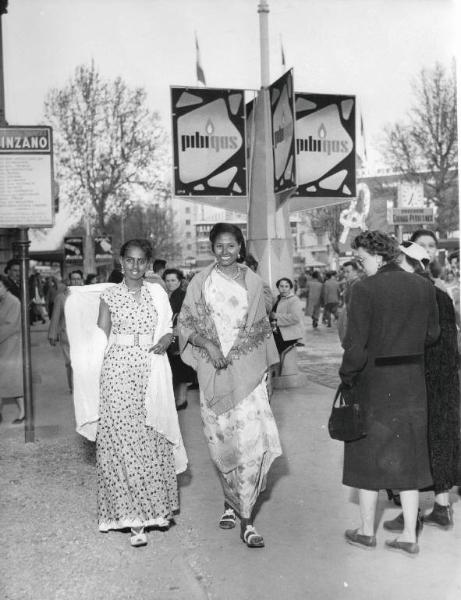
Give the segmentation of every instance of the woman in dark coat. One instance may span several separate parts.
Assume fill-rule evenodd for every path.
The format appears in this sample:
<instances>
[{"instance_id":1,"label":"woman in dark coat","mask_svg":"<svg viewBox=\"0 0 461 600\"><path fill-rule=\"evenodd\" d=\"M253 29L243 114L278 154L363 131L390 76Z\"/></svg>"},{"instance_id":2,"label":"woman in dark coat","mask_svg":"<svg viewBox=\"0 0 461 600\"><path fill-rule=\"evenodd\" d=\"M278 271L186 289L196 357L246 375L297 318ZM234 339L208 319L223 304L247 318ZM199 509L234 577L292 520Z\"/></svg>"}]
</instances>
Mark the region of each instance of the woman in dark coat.
<instances>
[{"instance_id":1,"label":"woman in dark coat","mask_svg":"<svg viewBox=\"0 0 461 600\"><path fill-rule=\"evenodd\" d=\"M167 352L172 372L174 392L177 410L181 410L187 408L187 388L189 383L193 382L195 378L195 374L194 370L183 362L180 356L176 332L177 319L183 303L186 293L181 284L184 279L183 273L177 269L166 269L163 274L163 278L166 286L171 308L173 313L173 332L176 340L170 345Z\"/></svg>"},{"instance_id":2,"label":"woman in dark coat","mask_svg":"<svg viewBox=\"0 0 461 600\"><path fill-rule=\"evenodd\" d=\"M449 489L460 483L458 473L460 442L460 392L458 372L459 362L456 319L453 302L446 292L434 285L439 315L440 335L436 342L426 348L425 357L427 399L428 407L428 436L430 460L435 498L433 510L423 518L425 523L447 529L453 526L453 518L449 498ZM417 259L418 252L425 251L418 243L404 242L401 247L402 253L401 267L410 272L415 272L426 277L430 277L422 268ZM384 527L391 530L398 530L400 515L395 520L384 523Z\"/></svg>"},{"instance_id":3,"label":"woman in dark coat","mask_svg":"<svg viewBox=\"0 0 461 600\"><path fill-rule=\"evenodd\" d=\"M439 335L438 314L434 289L431 283L415 274L407 273L396 264L395 260L400 253L397 242L385 234L375 231L367 231L356 237L352 245L368 277L354 285L352 290L343 358L339 373L346 392L358 400L364 413L367 436L358 440L345 443L343 484L358 488L362 523L359 529L346 531L346 540L353 545L369 548L376 546L374 531L375 510L379 489L392 488L400 491L404 520L404 529L401 537L386 542L387 547L414 554L419 551L416 536L416 525L418 509L418 490L432 484L428 451L426 393L424 373L424 349L426 344L435 342Z\"/></svg>"}]
</instances>

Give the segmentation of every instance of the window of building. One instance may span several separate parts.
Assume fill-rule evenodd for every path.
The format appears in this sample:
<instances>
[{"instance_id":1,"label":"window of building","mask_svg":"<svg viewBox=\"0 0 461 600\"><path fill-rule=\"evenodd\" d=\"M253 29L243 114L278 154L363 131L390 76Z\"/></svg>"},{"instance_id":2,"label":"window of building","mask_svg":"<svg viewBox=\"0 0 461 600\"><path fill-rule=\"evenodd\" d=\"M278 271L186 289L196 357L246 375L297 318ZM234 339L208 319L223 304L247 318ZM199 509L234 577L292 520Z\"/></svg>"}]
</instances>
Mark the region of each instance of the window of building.
<instances>
[{"instance_id":1,"label":"window of building","mask_svg":"<svg viewBox=\"0 0 461 600\"><path fill-rule=\"evenodd\" d=\"M191 210L190 207L186 207L185 209L185 213L190 214Z\"/></svg>"},{"instance_id":2,"label":"window of building","mask_svg":"<svg viewBox=\"0 0 461 600\"><path fill-rule=\"evenodd\" d=\"M188 231L186 233L186 238L190 238L191 237L191 233L192 232Z\"/></svg>"},{"instance_id":3,"label":"window of building","mask_svg":"<svg viewBox=\"0 0 461 600\"><path fill-rule=\"evenodd\" d=\"M190 225L191 223L190 219L186 219L185 223L186 225Z\"/></svg>"}]
</instances>

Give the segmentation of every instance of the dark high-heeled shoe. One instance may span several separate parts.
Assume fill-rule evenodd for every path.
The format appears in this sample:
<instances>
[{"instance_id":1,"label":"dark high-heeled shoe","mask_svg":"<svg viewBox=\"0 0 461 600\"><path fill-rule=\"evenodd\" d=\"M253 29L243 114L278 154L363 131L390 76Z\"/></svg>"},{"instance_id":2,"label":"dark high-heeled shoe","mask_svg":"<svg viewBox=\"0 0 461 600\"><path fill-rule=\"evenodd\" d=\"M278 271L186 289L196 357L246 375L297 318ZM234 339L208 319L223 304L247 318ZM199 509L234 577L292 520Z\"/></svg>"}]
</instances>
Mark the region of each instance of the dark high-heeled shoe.
<instances>
[{"instance_id":1,"label":"dark high-heeled shoe","mask_svg":"<svg viewBox=\"0 0 461 600\"><path fill-rule=\"evenodd\" d=\"M388 498L389 501L393 501L396 506L401 507L400 493L394 493L393 490L390 489L386 489L387 494Z\"/></svg>"}]
</instances>

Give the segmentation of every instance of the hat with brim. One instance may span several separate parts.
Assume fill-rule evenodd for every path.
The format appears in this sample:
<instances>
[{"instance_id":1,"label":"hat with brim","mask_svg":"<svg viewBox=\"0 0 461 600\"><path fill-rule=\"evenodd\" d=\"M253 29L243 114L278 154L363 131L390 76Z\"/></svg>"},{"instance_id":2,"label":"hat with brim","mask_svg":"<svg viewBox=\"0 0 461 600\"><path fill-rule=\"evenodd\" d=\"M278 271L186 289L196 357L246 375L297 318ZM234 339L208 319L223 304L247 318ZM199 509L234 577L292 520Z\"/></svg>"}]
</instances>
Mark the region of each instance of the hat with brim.
<instances>
[{"instance_id":1,"label":"hat with brim","mask_svg":"<svg viewBox=\"0 0 461 600\"><path fill-rule=\"evenodd\" d=\"M423 247L416 243L412 242L405 242L398 247L402 253L411 258L418 261L421 265L424 270L430 261L430 258L427 252Z\"/></svg>"}]
</instances>

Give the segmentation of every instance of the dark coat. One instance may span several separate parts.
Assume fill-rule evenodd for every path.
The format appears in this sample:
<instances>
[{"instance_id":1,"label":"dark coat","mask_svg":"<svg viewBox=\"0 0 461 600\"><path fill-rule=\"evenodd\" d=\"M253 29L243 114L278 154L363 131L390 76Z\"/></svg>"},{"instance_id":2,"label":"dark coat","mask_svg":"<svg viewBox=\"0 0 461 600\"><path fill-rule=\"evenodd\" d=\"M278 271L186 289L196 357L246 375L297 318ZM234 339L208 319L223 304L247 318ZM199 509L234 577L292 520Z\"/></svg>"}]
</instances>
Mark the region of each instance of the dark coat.
<instances>
[{"instance_id":1,"label":"dark coat","mask_svg":"<svg viewBox=\"0 0 461 600\"><path fill-rule=\"evenodd\" d=\"M429 460L427 433L427 413L424 362L425 345L436 341L439 335L438 314L434 288L430 282L415 274L406 272L392 263L381 268L378 273L355 284L352 289L343 359L339 374L344 384L352 386L352 393L358 400L364 412L367 436L359 440L345 443L343 483L348 486L373 490L388 488L399 490L419 489L432 484Z\"/></svg>"},{"instance_id":2,"label":"dark coat","mask_svg":"<svg viewBox=\"0 0 461 600\"><path fill-rule=\"evenodd\" d=\"M459 361L457 341L457 333L455 312L452 300L444 291L435 286L441 333L437 342L426 349L425 359L426 371L426 382L428 406L428 430L430 459L435 489L436 493L449 490L453 485L459 485L461 481L457 472L459 461L460 431L460 392L458 372Z\"/></svg>"},{"instance_id":3,"label":"dark coat","mask_svg":"<svg viewBox=\"0 0 461 600\"><path fill-rule=\"evenodd\" d=\"M189 383L193 382L195 378L195 374L194 370L183 362L180 356L178 340L176 339L174 343L169 347L167 353L173 377L173 383L175 386L180 383ZM176 328L178 316L182 306L186 293L184 289L178 288L170 295L169 301L173 314L173 327Z\"/></svg>"}]
</instances>

